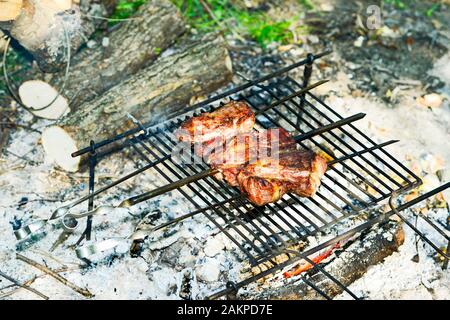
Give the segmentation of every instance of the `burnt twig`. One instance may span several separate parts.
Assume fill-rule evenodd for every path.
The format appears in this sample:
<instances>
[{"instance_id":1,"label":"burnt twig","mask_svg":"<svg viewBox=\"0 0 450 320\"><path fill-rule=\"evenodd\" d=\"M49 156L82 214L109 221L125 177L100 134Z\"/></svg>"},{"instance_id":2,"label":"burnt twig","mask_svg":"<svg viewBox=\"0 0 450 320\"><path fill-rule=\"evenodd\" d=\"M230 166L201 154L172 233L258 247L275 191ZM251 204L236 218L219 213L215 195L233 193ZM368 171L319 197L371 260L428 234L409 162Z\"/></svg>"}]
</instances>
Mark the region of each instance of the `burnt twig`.
<instances>
[{"instance_id":1,"label":"burnt twig","mask_svg":"<svg viewBox=\"0 0 450 320\"><path fill-rule=\"evenodd\" d=\"M0 272L0 276L4 277L4 278L18 286L27 290L34 293L44 299L47 300L50 298L37 290L33 288L29 287L30 286L26 283L23 284L18 281L15 279L7 275L1 271Z\"/></svg>"},{"instance_id":2,"label":"burnt twig","mask_svg":"<svg viewBox=\"0 0 450 320\"><path fill-rule=\"evenodd\" d=\"M27 263L44 272L51 276L57 280L70 288L80 294L88 298L94 297L93 296L93 294L87 289L83 289L69 281L54 271L41 264L38 263L18 253L16 253L16 257L20 260Z\"/></svg>"}]
</instances>

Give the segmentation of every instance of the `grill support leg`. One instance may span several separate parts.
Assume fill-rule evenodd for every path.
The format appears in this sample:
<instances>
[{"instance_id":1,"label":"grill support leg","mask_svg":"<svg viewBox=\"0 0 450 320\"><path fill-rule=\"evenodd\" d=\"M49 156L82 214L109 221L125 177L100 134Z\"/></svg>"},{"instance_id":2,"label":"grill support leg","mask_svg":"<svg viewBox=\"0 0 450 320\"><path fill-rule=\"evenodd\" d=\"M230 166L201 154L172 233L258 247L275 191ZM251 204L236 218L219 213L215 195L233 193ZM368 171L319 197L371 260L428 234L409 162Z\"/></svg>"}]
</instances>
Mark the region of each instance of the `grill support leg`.
<instances>
[{"instance_id":1,"label":"grill support leg","mask_svg":"<svg viewBox=\"0 0 450 320\"><path fill-rule=\"evenodd\" d=\"M92 194L94 192L95 178L95 167L97 163L97 153L95 149L95 144L93 140L91 140L90 143L91 147L91 151L89 155L89 194ZM85 232L86 236L86 240L91 240L92 226L92 222L93 216L88 216L87 219L87 224ZM91 197L88 202L88 209L89 211L93 210L94 205L94 201L93 197Z\"/></svg>"},{"instance_id":2,"label":"grill support leg","mask_svg":"<svg viewBox=\"0 0 450 320\"><path fill-rule=\"evenodd\" d=\"M307 62L305 65L303 75L303 88L307 87L312 74L313 67L313 63L315 59L315 57L312 53L308 53L307 56ZM300 107L299 114L297 118L297 127L300 127L300 125L302 121L303 115L303 110L305 102L305 95L304 93L301 97Z\"/></svg>"},{"instance_id":3,"label":"grill support leg","mask_svg":"<svg viewBox=\"0 0 450 320\"><path fill-rule=\"evenodd\" d=\"M447 258L445 258L442 268L444 269L442 270L447 270L449 263L449 259ZM450 242L449 240L447 246L446 250L447 256L450 252ZM450 230L450 215L449 215L447 219L447 229ZM450 214L450 212L450 208L448 203L447 205L447 209Z\"/></svg>"},{"instance_id":4,"label":"grill support leg","mask_svg":"<svg viewBox=\"0 0 450 320\"><path fill-rule=\"evenodd\" d=\"M89 163L89 194L94 193L95 179L95 167L98 161L97 154L95 147L95 143L92 139L90 142L91 151L90 149L88 161ZM85 238L87 241L91 240L92 224L93 216L88 216L87 221L86 228L76 244L78 246ZM94 207L94 200L92 196L88 201L88 211L92 211Z\"/></svg>"}]
</instances>

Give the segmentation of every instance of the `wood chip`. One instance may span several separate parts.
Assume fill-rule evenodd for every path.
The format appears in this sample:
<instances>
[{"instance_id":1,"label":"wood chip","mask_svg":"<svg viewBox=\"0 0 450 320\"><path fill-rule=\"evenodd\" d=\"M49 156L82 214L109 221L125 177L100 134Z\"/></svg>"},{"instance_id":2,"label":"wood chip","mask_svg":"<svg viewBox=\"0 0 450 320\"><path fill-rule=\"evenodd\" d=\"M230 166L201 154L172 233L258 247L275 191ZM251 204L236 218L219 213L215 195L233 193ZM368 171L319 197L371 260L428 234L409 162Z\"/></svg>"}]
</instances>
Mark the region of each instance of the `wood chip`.
<instances>
[{"instance_id":1,"label":"wood chip","mask_svg":"<svg viewBox=\"0 0 450 320\"><path fill-rule=\"evenodd\" d=\"M419 105L425 107L436 108L441 106L443 101L442 97L439 94L435 93L431 93L417 98L416 100Z\"/></svg>"}]
</instances>

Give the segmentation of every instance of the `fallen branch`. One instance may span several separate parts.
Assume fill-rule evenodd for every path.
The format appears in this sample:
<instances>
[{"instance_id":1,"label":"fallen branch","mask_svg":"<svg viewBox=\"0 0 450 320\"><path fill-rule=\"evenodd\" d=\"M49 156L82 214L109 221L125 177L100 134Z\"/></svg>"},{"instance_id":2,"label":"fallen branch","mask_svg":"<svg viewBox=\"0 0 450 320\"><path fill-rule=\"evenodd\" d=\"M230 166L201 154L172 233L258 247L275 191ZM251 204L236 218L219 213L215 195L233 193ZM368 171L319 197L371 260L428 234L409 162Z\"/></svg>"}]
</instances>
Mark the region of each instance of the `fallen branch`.
<instances>
[{"instance_id":1,"label":"fallen branch","mask_svg":"<svg viewBox=\"0 0 450 320\"><path fill-rule=\"evenodd\" d=\"M93 294L87 289L80 288L80 287L74 284L60 275L56 272L50 269L45 266L34 261L18 253L16 253L16 258L38 269L51 276L63 284L80 294L88 298L92 298Z\"/></svg>"},{"instance_id":2,"label":"fallen branch","mask_svg":"<svg viewBox=\"0 0 450 320\"><path fill-rule=\"evenodd\" d=\"M16 293L26 288L20 287L13 289L10 291L0 294L0 299L3 299ZM33 276L32 278L28 280L23 283L24 286L30 286L38 279L46 276L49 274L44 273L37 276ZM75 270L79 270L80 268L60 268L54 271L54 272L58 273L74 271ZM16 286L18 286L16 284L12 284L12 285L5 287L1 288L0 291Z\"/></svg>"}]
</instances>

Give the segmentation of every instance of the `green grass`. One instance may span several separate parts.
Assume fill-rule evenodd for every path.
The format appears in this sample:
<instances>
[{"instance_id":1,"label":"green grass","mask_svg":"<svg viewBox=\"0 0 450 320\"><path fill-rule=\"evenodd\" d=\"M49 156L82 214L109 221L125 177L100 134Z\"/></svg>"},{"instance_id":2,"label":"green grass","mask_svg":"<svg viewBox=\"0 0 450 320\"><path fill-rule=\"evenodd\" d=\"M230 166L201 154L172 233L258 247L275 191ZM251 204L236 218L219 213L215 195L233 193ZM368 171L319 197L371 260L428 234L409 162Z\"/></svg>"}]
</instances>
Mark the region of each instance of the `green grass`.
<instances>
[{"instance_id":1,"label":"green grass","mask_svg":"<svg viewBox=\"0 0 450 320\"><path fill-rule=\"evenodd\" d=\"M411 8L419 3L417 0L383 0L384 3L392 5L396 8L402 10L406 10ZM440 7L440 2L431 5L430 7L423 11L423 14L428 17L431 18L434 14Z\"/></svg>"},{"instance_id":2,"label":"green grass","mask_svg":"<svg viewBox=\"0 0 450 320\"><path fill-rule=\"evenodd\" d=\"M440 8L440 4L436 3L432 5L425 13L426 16L428 17L432 17L435 11L439 9Z\"/></svg>"},{"instance_id":3,"label":"green grass","mask_svg":"<svg viewBox=\"0 0 450 320\"><path fill-rule=\"evenodd\" d=\"M217 20L225 27L224 33L235 32L242 36L250 38L259 43L264 49L271 43L287 44L293 42L293 36L292 32L294 28L298 31L305 32L307 28L301 27L296 27L295 22L296 18L275 20L269 17L266 13L262 12L239 9L233 6L229 0L203 0L208 4ZM172 0L185 17L190 25L202 32L208 32L218 30L218 24L204 9L199 0ZM309 0L299 0L299 2L306 10L314 8Z\"/></svg>"},{"instance_id":4,"label":"green grass","mask_svg":"<svg viewBox=\"0 0 450 320\"><path fill-rule=\"evenodd\" d=\"M384 0L385 3L393 5L398 9L404 10L407 6L407 4L404 4L406 3L400 0Z\"/></svg>"},{"instance_id":5,"label":"green grass","mask_svg":"<svg viewBox=\"0 0 450 320\"><path fill-rule=\"evenodd\" d=\"M18 85L23 81L17 73L21 69L25 70L31 67L30 63L26 58L24 53L13 49L10 47L6 57L6 67L9 77L10 81ZM0 56L0 68L1 72L0 89L0 95L7 94L8 90L7 89L6 84L3 78L3 50Z\"/></svg>"},{"instance_id":6,"label":"green grass","mask_svg":"<svg viewBox=\"0 0 450 320\"><path fill-rule=\"evenodd\" d=\"M136 12L140 6L146 2L148 0L120 0L117 5L114 12L111 17L110 17L112 21L109 23L114 24L118 23L121 19L124 19L128 18ZM113 21L116 20L118 21Z\"/></svg>"},{"instance_id":7,"label":"green grass","mask_svg":"<svg viewBox=\"0 0 450 320\"><path fill-rule=\"evenodd\" d=\"M254 40L260 44L262 48L266 48L269 44L274 43L285 44L292 43L293 39L292 31L303 32L308 30L304 27L297 27L295 23L296 18L288 19L271 19L266 13L253 10L251 11L234 7L229 0L204 0L208 5L214 15L215 19L206 11L199 0L171 0L178 8L183 15L185 19L193 28L202 33L220 30L225 33L235 32L243 37L247 37ZM125 19L130 17L147 0L121 0L118 5L112 17L114 19ZM314 7L310 0L298 0L299 4L306 10L314 9Z\"/></svg>"}]
</instances>

